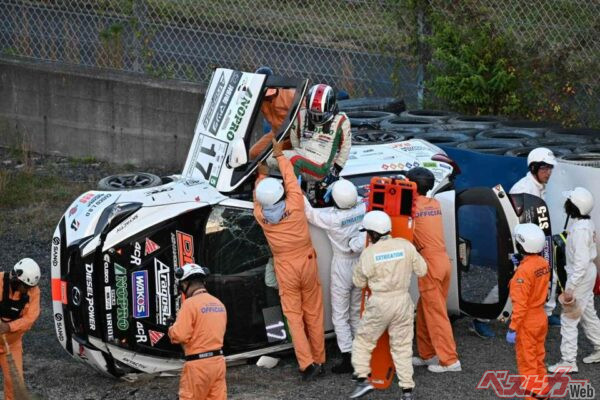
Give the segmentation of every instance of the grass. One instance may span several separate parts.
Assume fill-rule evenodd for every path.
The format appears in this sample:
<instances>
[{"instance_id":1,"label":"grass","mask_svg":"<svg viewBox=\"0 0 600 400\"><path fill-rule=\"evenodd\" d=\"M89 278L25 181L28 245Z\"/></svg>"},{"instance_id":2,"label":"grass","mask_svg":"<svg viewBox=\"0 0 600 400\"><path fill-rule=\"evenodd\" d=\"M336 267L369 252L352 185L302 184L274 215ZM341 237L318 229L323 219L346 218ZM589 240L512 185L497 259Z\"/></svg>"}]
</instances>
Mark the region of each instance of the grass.
<instances>
[{"instance_id":1,"label":"grass","mask_svg":"<svg viewBox=\"0 0 600 400\"><path fill-rule=\"evenodd\" d=\"M55 227L66 208L78 195L92 187L92 183L71 182L56 176L46 176L24 171L0 171L0 235L5 234L9 229L12 234L25 238L30 237L50 237Z\"/></svg>"}]
</instances>

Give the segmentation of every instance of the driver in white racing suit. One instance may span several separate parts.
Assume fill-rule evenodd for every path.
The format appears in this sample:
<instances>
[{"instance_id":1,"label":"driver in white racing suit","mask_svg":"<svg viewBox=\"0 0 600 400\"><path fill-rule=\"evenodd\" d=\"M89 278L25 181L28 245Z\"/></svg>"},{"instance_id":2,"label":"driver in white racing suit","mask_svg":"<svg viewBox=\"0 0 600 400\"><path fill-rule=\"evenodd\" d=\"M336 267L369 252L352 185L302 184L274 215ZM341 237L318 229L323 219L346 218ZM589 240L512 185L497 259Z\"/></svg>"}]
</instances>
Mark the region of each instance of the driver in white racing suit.
<instances>
[{"instance_id":1,"label":"driver in white racing suit","mask_svg":"<svg viewBox=\"0 0 600 400\"><path fill-rule=\"evenodd\" d=\"M284 151L285 157L289 159L293 165L296 176L300 175L307 181L317 182L321 181L328 184L336 180L344 166L348 158L351 146L351 124L345 113L338 111L336 100L333 88L324 84L317 84L310 89L307 95L307 107L299 111L290 131L290 137L293 149ZM275 160L271 157L268 162L270 168L277 168Z\"/></svg>"},{"instance_id":2,"label":"driver in white racing suit","mask_svg":"<svg viewBox=\"0 0 600 400\"><path fill-rule=\"evenodd\" d=\"M305 196L305 213L310 223L325 230L332 246L333 254L331 266L331 292L332 320L337 339L337 343L342 355L342 361L331 369L333 373L353 373L351 359L352 343L360 318L361 290L355 286L352 281L353 270L366 243L366 234L359 232L366 210L366 204L358 198L357 189L351 181L341 179L333 183L331 190L334 206L322 208L313 208Z\"/></svg>"}]
</instances>

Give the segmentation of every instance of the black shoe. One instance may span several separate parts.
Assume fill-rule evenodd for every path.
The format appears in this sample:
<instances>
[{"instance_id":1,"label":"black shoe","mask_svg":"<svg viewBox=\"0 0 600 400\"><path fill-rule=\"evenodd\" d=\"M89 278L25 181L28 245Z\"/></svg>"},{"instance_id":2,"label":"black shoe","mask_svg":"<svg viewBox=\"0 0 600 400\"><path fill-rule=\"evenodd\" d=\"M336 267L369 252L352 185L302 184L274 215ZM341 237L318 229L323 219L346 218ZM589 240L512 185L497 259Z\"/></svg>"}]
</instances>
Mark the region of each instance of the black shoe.
<instances>
[{"instance_id":1,"label":"black shoe","mask_svg":"<svg viewBox=\"0 0 600 400\"><path fill-rule=\"evenodd\" d=\"M353 373L351 377L351 380L355 382L358 382L360 378L359 377L356 373Z\"/></svg>"},{"instance_id":2,"label":"black shoe","mask_svg":"<svg viewBox=\"0 0 600 400\"><path fill-rule=\"evenodd\" d=\"M305 381L310 381L315 379L318 375L322 375L324 372L322 365L314 363L310 365L303 371L302 372L302 380Z\"/></svg>"},{"instance_id":3,"label":"black shoe","mask_svg":"<svg viewBox=\"0 0 600 400\"><path fill-rule=\"evenodd\" d=\"M351 362L351 354L352 353L348 352L340 354L342 355L342 359L339 363L332 367L331 371L336 374L351 373L355 372Z\"/></svg>"},{"instance_id":4,"label":"black shoe","mask_svg":"<svg viewBox=\"0 0 600 400\"><path fill-rule=\"evenodd\" d=\"M413 390L409 391L402 390L401 400L415 400L415 397L412 391Z\"/></svg>"},{"instance_id":5,"label":"black shoe","mask_svg":"<svg viewBox=\"0 0 600 400\"><path fill-rule=\"evenodd\" d=\"M375 389L374 388L367 378L359 378L354 390L350 396L351 399L353 399L361 397L373 391Z\"/></svg>"}]
</instances>

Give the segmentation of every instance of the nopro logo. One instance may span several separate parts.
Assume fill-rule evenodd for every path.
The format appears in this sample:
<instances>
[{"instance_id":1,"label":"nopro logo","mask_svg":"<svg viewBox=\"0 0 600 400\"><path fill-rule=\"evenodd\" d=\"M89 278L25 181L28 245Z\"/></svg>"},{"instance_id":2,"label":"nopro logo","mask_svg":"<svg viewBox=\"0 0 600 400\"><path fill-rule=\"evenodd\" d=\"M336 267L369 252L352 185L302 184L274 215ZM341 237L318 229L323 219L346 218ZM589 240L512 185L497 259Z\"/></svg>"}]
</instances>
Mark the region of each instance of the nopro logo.
<instances>
[{"instance_id":1,"label":"nopro logo","mask_svg":"<svg viewBox=\"0 0 600 400\"><path fill-rule=\"evenodd\" d=\"M137 271L132 274L132 281L133 295L134 307L133 314L134 318L147 318L149 315L148 283L148 272L144 270L145 271Z\"/></svg>"}]
</instances>

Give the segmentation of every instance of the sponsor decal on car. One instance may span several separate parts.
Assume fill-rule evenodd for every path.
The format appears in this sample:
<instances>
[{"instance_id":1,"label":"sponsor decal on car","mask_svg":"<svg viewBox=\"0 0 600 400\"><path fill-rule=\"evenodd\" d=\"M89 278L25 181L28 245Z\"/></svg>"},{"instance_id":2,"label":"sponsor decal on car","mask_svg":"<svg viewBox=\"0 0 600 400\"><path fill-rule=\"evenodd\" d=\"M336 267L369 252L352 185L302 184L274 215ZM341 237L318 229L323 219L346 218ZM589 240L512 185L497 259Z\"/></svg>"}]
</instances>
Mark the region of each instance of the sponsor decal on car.
<instances>
[{"instance_id":1,"label":"sponsor decal on car","mask_svg":"<svg viewBox=\"0 0 600 400\"><path fill-rule=\"evenodd\" d=\"M162 338L165 334L161 332L159 332L152 330L148 330L148 334L150 338L151 344L153 346L155 346Z\"/></svg>"},{"instance_id":2,"label":"sponsor decal on car","mask_svg":"<svg viewBox=\"0 0 600 400\"><path fill-rule=\"evenodd\" d=\"M112 291L111 287L107 286L104 287L105 303L105 309L108 310L112 310Z\"/></svg>"},{"instance_id":3,"label":"sponsor decal on car","mask_svg":"<svg viewBox=\"0 0 600 400\"><path fill-rule=\"evenodd\" d=\"M236 111L231 124L229 127L227 134L227 139L231 141L235 138L235 135L244 117L251 102L253 95L248 86L243 89L243 96L239 102L239 105Z\"/></svg>"},{"instance_id":4,"label":"sponsor decal on car","mask_svg":"<svg viewBox=\"0 0 600 400\"><path fill-rule=\"evenodd\" d=\"M52 267L57 267L59 263L60 251L60 238L58 237L54 237L52 241L51 255L51 259Z\"/></svg>"},{"instance_id":5,"label":"sponsor decal on car","mask_svg":"<svg viewBox=\"0 0 600 400\"><path fill-rule=\"evenodd\" d=\"M207 109L202 122L204 128L208 130L210 119L214 112L218 101L222 93L225 86L225 79L224 74L222 71L217 78L217 84L214 91L208 104ZM216 131L210 133L216 134Z\"/></svg>"},{"instance_id":6,"label":"sponsor decal on car","mask_svg":"<svg viewBox=\"0 0 600 400\"><path fill-rule=\"evenodd\" d=\"M148 339L144 328L141 322L137 321L136 322L136 342L139 343L147 343Z\"/></svg>"},{"instance_id":7,"label":"sponsor decal on car","mask_svg":"<svg viewBox=\"0 0 600 400\"><path fill-rule=\"evenodd\" d=\"M428 168L435 168L439 165L435 162L424 162L423 165L423 167Z\"/></svg>"},{"instance_id":8,"label":"sponsor decal on car","mask_svg":"<svg viewBox=\"0 0 600 400\"><path fill-rule=\"evenodd\" d=\"M114 339L114 332L112 314L107 312L106 317L107 341L113 341Z\"/></svg>"},{"instance_id":9,"label":"sponsor decal on car","mask_svg":"<svg viewBox=\"0 0 600 400\"><path fill-rule=\"evenodd\" d=\"M157 317L157 324L167 325L167 319L171 317L171 301L170 288L171 282L169 272L170 270L168 266L157 259L154 259L155 263L155 274Z\"/></svg>"},{"instance_id":10,"label":"sponsor decal on car","mask_svg":"<svg viewBox=\"0 0 600 400\"><path fill-rule=\"evenodd\" d=\"M157 250L160 249L160 246L153 241L148 238L146 238L145 245L145 256L151 254Z\"/></svg>"},{"instance_id":11,"label":"sponsor decal on car","mask_svg":"<svg viewBox=\"0 0 600 400\"><path fill-rule=\"evenodd\" d=\"M80 222L75 219L74 219L71 224L70 227L73 231L77 231L80 225Z\"/></svg>"},{"instance_id":12,"label":"sponsor decal on car","mask_svg":"<svg viewBox=\"0 0 600 400\"><path fill-rule=\"evenodd\" d=\"M209 133L210 133L214 136L216 136L222 121L228 108L237 87L242 77L242 73L238 71L233 71L230 77L221 99L208 129Z\"/></svg>"},{"instance_id":13,"label":"sponsor decal on car","mask_svg":"<svg viewBox=\"0 0 600 400\"><path fill-rule=\"evenodd\" d=\"M95 194L91 193L87 193L83 195L79 200L80 203L85 204L95 196Z\"/></svg>"},{"instance_id":14,"label":"sponsor decal on car","mask_svg":"<svg viewBox=\"0 0 600 400\"><path fill-rule=\"evenodd\" d=\"M147 318L149 315L148 283L148 274L146 270L142 271L135 271L132 275L132 279L133 297L134 305L133 314L134 318Z\"/></svg>"},{"instance_id":15,"label":"sponsor decal on car","mask_svg":"<svg viewBox=\"0 0 600 400\"><path fill-rule=\"evenodd\" d=\"M86 263L85 267L86 289L86 295L85 299L87 303L88 317L88 323L91 330L96 330L95 312L94 297L93 274L93 264L88 264Z\"/></svg>"},{"instance_id":16,"label":"sponsor decal on car","mask_svg":"<svg viewBox=\"0 0 600 400\"><path fill-rule=\"evenodd\" d=\"M103 203L113 195L109 194L103 194L101 195L95 196L89 203L87 206L88 208L85 214L86 217L88 217Z\"/></svg>"},{"instance_id":17,"label":"sponsor decal on car","mask_svg":"<svg viewBox=\"0 0 600 400\"><path fill-rule=\"evenodd\" d=\"M109 284L110 280L109 279L109 274L110 258L109 254L105 253L103 258L104 272L103 270L104 282L105 284Z\"/></svg>"},{"instance_id":18,"label":"sponsor decal on car","mask_svg":"<svg viewBox=\"0 0 600 400\"><path fill-rule=\"evenodd\" d=\"M58 338L60 342L64 342L65 340L64 324L63 319L63 315L60 313L55 313L54 318L56 323L55 324L57 334L57 338Z\"/></svg>"},{"instance_id":19,"label":"sponsor decal on car","mask_svg":"<svg viewBox=\"0 0 600 400\"><path fill-rule=\"evenodd\" d=\"M117 328L122 331L126 331L129 327L128 315L128 301L127 284L126 269L115 262L114 266L116 282L116 295L117 317Z\"/></svg>"},{"instance_id":20,"label":"sponsor decal on car","mask_svg":"<svg viewBox=\"0 0 600 400\"><path fill-rule=\"evenodd\" d=\"M174 190L173 189L173 187L165 187L167 188L155 189L151 190L145 193L146 196L150 196L166 192Z\"/></svg>"},{"instance_id":21,"label":"sponsor decal on car","mask_svg":"<svg viewBox=\"0 0 600 400\"><path fill-rule=\"evenodd\" d=\"M126 228L132 223L138 219L138 214L135 214L133 215L124 221L119 225L115 231L117 233L122 231Z\"/></svg>"},{"instance_id":22,"label":"sponsor decal on car","mask_svg":"<svg viewBox=\"0 0 600 400\"><path fill-rule=\"evenodd\" d=\"M76 204L75 206L70 209L69 212L69 216L73 216L77 211L78 208Z\"/></svg>"},{"instance_id":23,"label":"sponsor decal on car","mask_svg":"<svg viewBox=\"0 0 600 400\"><path fill-rule=\"evenodd\" d=\"M194 245L193 236L189 234L180 231L176 231L177 242L178 262L178 266L181 267L189 263L195 263L194 254Z\"/></svg>"},{"instance_id":24,"label":"sponsor decal on car","mask_svg":"<svg viewBox=\"0 0 600 400\"><path fill-rule=\"evenodd\" d=\"M133 247L133 252L130 257L130 263L133 265L140 266L141 264L141 255L142 257L141 250L141 246L139 242L135 242Z\"/></svg>"}]
</instances>

